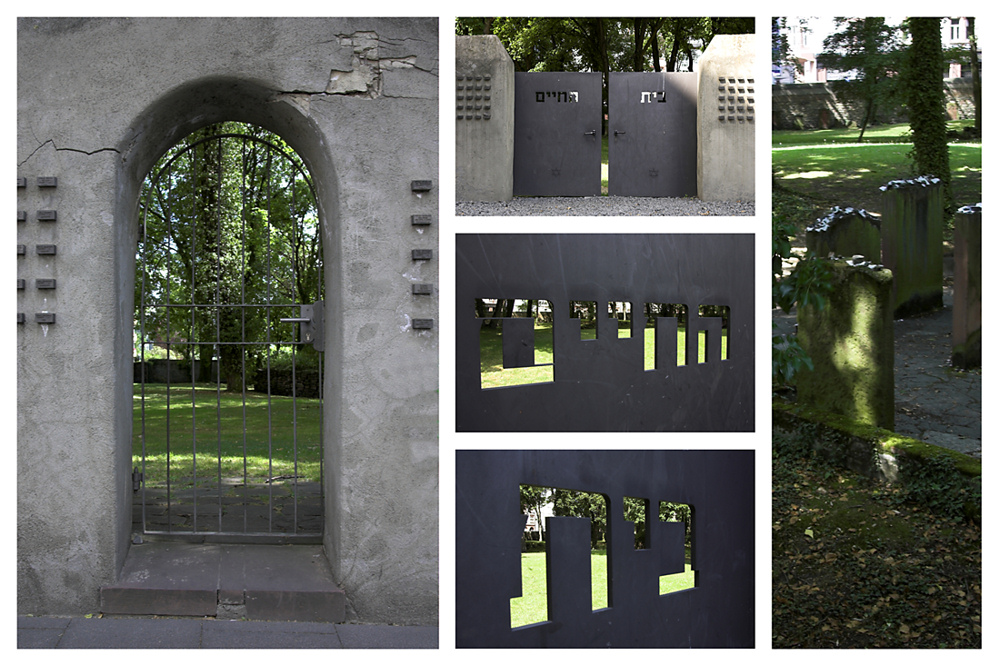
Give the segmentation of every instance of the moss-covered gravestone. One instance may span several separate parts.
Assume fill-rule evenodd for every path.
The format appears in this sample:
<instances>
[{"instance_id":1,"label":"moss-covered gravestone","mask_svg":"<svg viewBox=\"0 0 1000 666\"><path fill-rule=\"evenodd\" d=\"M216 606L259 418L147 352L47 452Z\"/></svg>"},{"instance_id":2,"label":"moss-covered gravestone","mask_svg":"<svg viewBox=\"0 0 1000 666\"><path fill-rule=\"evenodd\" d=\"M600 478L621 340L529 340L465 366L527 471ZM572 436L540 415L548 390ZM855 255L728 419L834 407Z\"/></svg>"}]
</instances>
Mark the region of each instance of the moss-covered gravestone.
<instances>
[{"instance_id":1,"label":"moss-covered gravestone","mask_svg":"<svg viewBox=\"0 0 1000 666\"><path fill-rule=\"evenodd\" d=\"M879 219L862 209L834 207L827 215L806 229L806 246L808 251L819 257L828 257L831 253L837 256L850 257L860 254L870 261L877 262L881 261L881 244Z\"/></svg>"},{"instance_id":2,"label":"moss-covered gravestone","mask_svg":"<svg viewBox=\"0 0 1000 666\"><path fill-rule=\"evenodd\" d=\"M940 308L943 304L943 194L940 179L930 176L923 176L910 180L893 181L882 187L882 262L894 275L893 300L894 317L904 317Z\"/></svg>"},{"instance_id":3,"label":"moss-covered gravestone","mask_svg":"<svg viewBox=\"0 0 1000 666\"><path fill-rule=\"evenodd\" d=\"M981 204L963 207L956 212L954 223L954 256L955 262L952 348L952 364L957 367L970 368L981 365L982 287L982 274L981 257L982 243Z\"/></svg>"},{"instance_id":4,"label":"moss-covered gravestone","mask_svg":"<svg viewBox=\"0 0 1000 666\"><path fill-rule=\"evenodd\" d=\"M891 300L893 276L890 271L862 260L855 262L838 261L833 264L834 290L825 308L801 307L798 311L798 340L812 360L815 369L802 371L797 377L797 390L799 402L848 417L859 422L892 430L894 426L894 344Z\"/></svg>"}]
</instances>

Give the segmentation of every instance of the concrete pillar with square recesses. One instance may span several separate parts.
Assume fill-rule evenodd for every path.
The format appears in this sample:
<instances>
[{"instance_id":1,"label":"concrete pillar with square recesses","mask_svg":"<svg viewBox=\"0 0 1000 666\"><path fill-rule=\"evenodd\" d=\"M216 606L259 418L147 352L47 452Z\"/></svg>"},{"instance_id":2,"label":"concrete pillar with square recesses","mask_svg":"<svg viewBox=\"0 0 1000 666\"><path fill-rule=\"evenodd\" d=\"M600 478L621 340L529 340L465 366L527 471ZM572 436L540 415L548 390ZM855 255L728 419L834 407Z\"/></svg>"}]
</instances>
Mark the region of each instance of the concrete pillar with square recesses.
<instances>
[{"instance_id":1,"label":"concrete pillar with square recesses","mask_svg":"<svg viewBox=\"0 0 1000 666\"><path fill-rule=\"evenodd\" d=\"M496 35L456 36L455 120L456 126L456 201L507 201L513 198L514 94L514 64Z\"/></svg>"},{"instance_id":2,"label":"concrete pillar with square recesses","mask_svg":"<svg viewBox=\"0 0 1000 666\"><path fill-rule=\"evenodd\" d=\"M755 81L754 62L754 35L716 35L699 61L698 122L698 198L707 201L751 201L755 200L754 157L755 127L758 121L756 111L759 88L766 83Z\"/></svg>"}]
</instances>

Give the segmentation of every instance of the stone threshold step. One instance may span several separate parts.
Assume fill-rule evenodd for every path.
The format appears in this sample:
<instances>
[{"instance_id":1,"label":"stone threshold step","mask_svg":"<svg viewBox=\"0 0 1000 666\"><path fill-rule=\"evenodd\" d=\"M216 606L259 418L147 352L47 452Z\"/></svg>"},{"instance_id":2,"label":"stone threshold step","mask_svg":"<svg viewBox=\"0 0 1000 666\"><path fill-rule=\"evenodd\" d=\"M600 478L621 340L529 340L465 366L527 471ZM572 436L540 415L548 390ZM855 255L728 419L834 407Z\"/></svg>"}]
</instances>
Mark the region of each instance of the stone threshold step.
<instances>
[{"instance_id":1,"label":"stone threshold step","mask_svg":"<svg viewBox=\"0 0 1000 666\"><path fill-rule=\"evenodd\" d=\"M101 610L104 614L241 617L253 620L344 622L346 610L345 594L334 583L322 545L203 544L175 542L148 542L131 546L118 582L101 588Z\"/></svg>"}]
</instances>

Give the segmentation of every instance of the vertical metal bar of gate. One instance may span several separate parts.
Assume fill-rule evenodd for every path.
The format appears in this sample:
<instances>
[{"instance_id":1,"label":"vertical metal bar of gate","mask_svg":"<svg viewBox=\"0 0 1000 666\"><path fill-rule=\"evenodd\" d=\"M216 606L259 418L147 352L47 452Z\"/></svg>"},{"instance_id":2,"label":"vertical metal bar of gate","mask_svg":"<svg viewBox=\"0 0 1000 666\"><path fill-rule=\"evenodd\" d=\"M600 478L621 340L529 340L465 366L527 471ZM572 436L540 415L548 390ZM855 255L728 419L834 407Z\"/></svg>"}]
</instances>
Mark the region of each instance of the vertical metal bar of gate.
<instances>
[{"instance_id":1,"label":"vertical metal bar of gate","mask_svg":"<svg viewBox=\"0 0 1000 666\"><path fill-rule=\"evenodd\" d=\"M199 191L198 193L197 148L192 152L191 169L192 190L191 213L192 226L191 239L191 284L190 288L191 312L191 320L190 339L192 340L196 337L195 314L195 304L197 300L195 293L195 268L197 261L197 220ZM190 344L190 357L192 361L192 391L191 395L192 407L192 497L193 507L192 512L193 528L194 532L198 532L197 471L197 447L195 402L196 398L195 373L194 359L197 348L195 344Z\"/></svg>"}]
</instances>

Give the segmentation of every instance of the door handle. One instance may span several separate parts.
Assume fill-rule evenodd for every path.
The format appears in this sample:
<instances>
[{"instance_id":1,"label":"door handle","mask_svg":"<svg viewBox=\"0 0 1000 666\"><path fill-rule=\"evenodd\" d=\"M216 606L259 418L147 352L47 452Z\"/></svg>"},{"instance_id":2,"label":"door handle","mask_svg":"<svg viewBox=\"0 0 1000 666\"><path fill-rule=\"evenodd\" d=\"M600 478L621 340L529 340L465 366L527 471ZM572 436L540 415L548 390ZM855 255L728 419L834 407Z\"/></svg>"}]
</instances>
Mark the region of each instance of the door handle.
<instances>
[{"instance_id":1,"label":"door handle","mask_svg":"<svg viewBox=\"0 0 1000 666\"><path fill-rule=\"evenodd\" d=\"M584 132L584 135L587 135L596 136L596 130L592 130L588 132Z\"/></svg>"},{"instance_id":2,"label":"door handle","mask_svg":"<svg viewBox=\"0 0 1000 666\"><path fill-rule=\"evenodd\" d=\"M615 136L621 134L623 135L627 133L624 131L615 130L614 133Z\"/></svg>"},{"instance_id":3,"label":"door handle","mask_svg":"<svg viewBox=\"0 0 1000 666\"><path fill-rule=\"evenodd\" d=\"M325 348L324 329L325 318L324 313L324 301L320 300L312 304L306 304L300 305L300 317L280 318L281 323L296 323L300 325L301 343L311 344L317 352L323 352Z\"/></svg>"}]
</instances>

